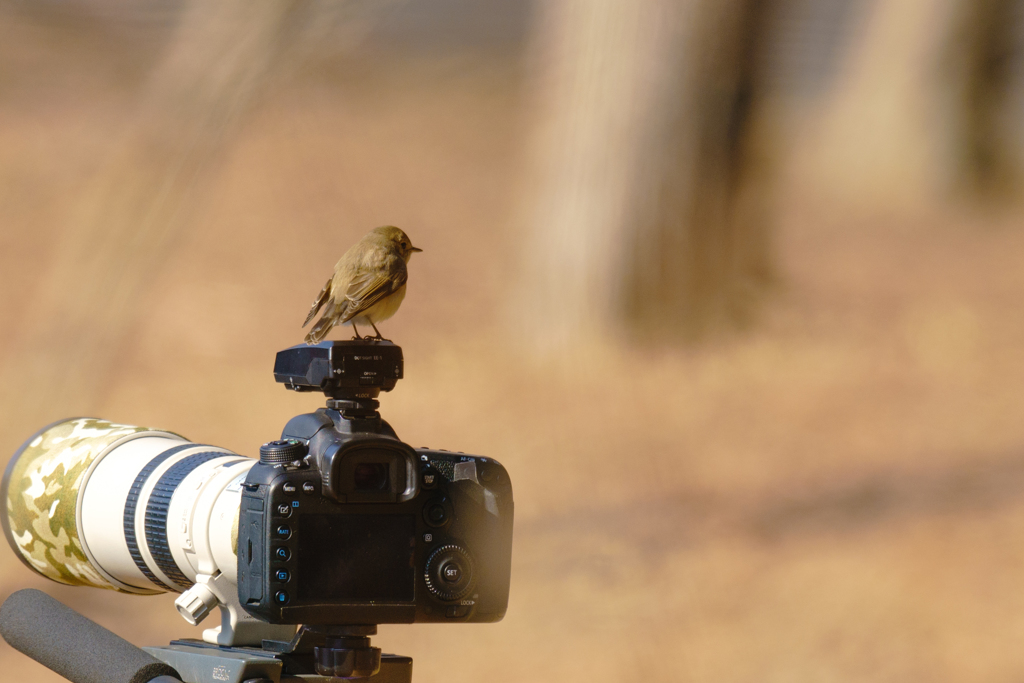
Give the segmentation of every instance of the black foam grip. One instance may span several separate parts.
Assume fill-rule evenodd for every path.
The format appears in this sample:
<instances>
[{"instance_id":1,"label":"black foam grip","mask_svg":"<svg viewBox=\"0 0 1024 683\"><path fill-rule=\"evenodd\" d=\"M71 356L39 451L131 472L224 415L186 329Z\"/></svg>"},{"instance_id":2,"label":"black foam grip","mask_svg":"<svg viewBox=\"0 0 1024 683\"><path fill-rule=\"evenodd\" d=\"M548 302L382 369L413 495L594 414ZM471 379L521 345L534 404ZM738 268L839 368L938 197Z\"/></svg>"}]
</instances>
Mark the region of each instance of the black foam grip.
<instances>
[{"instance_id":1,"label":"black foam grip","mask_svg":"<svg viewBox=\"0 0 1024 683\"><path fill-rule=\"evenodd\" d=\"M13 647L74 683L147 683L161 676L170 676L172 681L181 681L178 673L171 667L39 590L23 589L9 596L0 608L0 635Z\"/></svg>"}]
</instances>

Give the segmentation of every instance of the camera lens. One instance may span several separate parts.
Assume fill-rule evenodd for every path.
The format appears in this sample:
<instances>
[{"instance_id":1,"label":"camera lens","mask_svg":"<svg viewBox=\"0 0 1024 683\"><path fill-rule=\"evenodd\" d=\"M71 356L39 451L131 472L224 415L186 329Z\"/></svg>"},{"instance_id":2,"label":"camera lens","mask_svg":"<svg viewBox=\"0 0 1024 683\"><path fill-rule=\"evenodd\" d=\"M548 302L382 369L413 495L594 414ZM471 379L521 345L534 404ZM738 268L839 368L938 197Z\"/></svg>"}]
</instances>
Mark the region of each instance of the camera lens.
<instances>
[{"instance_id":1,"label":"camera lens","mask_svg":"<svg viewBox=\"0 0 1024 683\"><path fill-rule=\"evenodd\" d=\"M87 585L143 594L167 591L183 592L193 586L200 566L218 568L231 577L238 562L234 549L242 481L253 461L220 448L192 443L174 434L92 418L75 418L50 425L27 441L13 457L0 486L0 527L16 552L31 569L54 581L72 585ZM209 550L193 551L199 544Z\"/></svg>"},{"instance_id":2,"label":"camera lens","mask_svg":"<svg viewBox=\"0 0 1024 683\"><path fill-rule=\"evenodd\" d=\"M388 484L388 472L389 468L387 463L364 463L356 464L353 474L353 482L356 491L376 491L385 489Z\"/></svg>"}]
</instances>

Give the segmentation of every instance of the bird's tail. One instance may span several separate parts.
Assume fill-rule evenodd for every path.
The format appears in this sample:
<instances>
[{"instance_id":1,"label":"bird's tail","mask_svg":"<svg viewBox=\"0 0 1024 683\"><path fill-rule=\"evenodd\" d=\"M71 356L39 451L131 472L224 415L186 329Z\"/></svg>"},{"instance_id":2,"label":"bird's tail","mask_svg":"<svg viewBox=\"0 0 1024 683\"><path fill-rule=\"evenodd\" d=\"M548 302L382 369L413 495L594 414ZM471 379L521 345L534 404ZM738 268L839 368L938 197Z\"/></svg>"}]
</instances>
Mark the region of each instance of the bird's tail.
<instances>
[{"instance_id":1,"label":"bird's tail","mask_svg":"<svg viewBox=\"0 0 1024 683\"><path fill-rule=\"evenodd\" d=\"M328 307L324 314L311 329L304 339L307 344L316 344L323 340L334 326L336 322L337 307L333 305Z\"/></svg>"},{"instance_id":2,"label":"bird's tail","mask_svg":"<svg viewBox=\"0 0 1024 683\"><path fill-rule=\"evenodd\" d=\"M312 305L310 310L302 326L304 327L314 318L317 313L330 298L332 282L333 278L328 280Z\"/></svg>"}]
</instances>

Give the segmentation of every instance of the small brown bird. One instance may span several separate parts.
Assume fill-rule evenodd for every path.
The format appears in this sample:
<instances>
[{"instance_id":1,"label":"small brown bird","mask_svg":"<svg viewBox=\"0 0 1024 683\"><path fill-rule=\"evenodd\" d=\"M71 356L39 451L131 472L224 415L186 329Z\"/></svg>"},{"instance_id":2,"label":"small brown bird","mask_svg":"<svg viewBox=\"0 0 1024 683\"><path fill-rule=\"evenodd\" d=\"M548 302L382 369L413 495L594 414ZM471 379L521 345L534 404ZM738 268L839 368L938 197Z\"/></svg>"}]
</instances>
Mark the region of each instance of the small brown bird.
<instances>
[{"instance_id":1,"label":"small brown bird","mask_svg":"<svg viewBox=\"0 0 1024 683\"><path fill-rule=\"evenodd\" d=\"M372 230L342 256L335 266L334 273L315 300L304 323L304 328L323 307L324 313L306 336L304 341L309 344L319 343L336 324L352 324L356 339L362 339L355 324L370 324L377 336L368 339L384 339L374 324L394 316L405 297L407 278L407 264L412 254L423 250L413 246L407 235L399 228L392 226L381 226Z\"/></svg>"}]
</instances>

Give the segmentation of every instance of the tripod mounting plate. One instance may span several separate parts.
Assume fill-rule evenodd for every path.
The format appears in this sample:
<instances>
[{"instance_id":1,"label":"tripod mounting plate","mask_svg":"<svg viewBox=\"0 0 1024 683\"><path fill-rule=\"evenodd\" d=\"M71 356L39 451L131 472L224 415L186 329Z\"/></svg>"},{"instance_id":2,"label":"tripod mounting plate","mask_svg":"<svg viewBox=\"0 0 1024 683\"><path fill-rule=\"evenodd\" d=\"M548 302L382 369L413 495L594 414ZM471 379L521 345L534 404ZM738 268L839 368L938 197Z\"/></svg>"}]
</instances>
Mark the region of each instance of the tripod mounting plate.
<instances>
[{"instance_id":1,"label":"tripod mounting plate","mask_svg":"<svg viewBox=\"0 0 1024 683\"><path fill-rule=\"evenodd\" d=\"M344 683L347 679L317 674L312 666L312 660L258 648L216 646L198 640L187 639L172 641L168 646L143 648L146 652L173 667L189 683L242 683L246 681L265 681L269 683ZM412 683L412 658L384 653L381 657L379 673L361 680L367 683Z\"/></svg>"},{"instance_id":2,"label":"tripod mounting plate","mask_svg":"<svg viewBox=\"0 0 1024 683\"><path fill-rule=\"evenodd\" d=\"M275 380L296 391L322 391L328 398L346 400L363 400L376 398L380 392L392 390L404 373L404 361L401 347L388 340L363 340L325 341L313 345L301 344L283 350L277 353L274 369Z\"/></svg>"}]
</instances>

